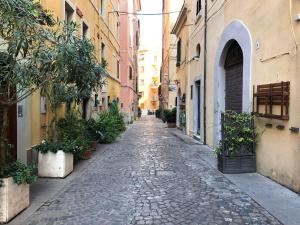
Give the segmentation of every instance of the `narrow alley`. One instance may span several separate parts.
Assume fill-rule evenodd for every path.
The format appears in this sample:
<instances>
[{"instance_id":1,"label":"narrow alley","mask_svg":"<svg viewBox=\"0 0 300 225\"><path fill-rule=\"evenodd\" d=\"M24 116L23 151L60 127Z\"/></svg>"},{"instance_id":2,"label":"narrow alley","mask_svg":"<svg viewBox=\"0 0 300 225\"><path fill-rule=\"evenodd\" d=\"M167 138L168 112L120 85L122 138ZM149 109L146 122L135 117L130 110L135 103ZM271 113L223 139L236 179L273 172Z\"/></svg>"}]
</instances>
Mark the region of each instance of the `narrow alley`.
<instances>
[{"instance_id":1,"label":"narrow alley","mask_svg":"<svg viewBox=\"0 0 300 225\"><path fill-rule=\"evenodd\" d=\"M110 225L141 224L156 224L160 225L167 224L182 225L186 224L217 225L234 224L245 225L249 224L266 225L274 225L281 224L262 207L228 180L220 173L208 165L201 157L201 145L191 139L190 142L183 141L172 133L173 129L167 129L165 125L153 117L144 117L139 121L133 124L115 144L104 146L102 151L98 149L87 168L70 183L66 185L58 195L48 201L29 217L28 221L21 223L26 225L63 224Z\"/></svg>"}]
</instances>

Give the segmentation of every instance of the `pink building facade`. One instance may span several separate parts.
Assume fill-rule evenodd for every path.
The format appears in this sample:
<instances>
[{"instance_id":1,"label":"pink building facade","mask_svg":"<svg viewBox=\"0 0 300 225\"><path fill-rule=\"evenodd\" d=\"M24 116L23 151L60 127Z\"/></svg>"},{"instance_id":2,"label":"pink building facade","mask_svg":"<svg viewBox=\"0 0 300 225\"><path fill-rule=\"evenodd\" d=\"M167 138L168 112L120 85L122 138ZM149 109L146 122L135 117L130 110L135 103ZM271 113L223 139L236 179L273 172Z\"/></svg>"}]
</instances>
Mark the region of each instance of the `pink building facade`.
<instances>
[{"instance_id":1,"label":"pink building facade","mask_svg":"<svg viewBox=\"0 0 300 225\"><path fill-rule=\"evenodd\" d=\"M139 40L140 34L139 21L137 15L135 14L141 10L141 4L140 0L121 0L120 3L120 67L121 87L120 106L126 122L132 122L137 115L138 105L138 64L137 57L139 46ZM128 12L130 13L123 13Z\"/></svg>"}]
</instances>

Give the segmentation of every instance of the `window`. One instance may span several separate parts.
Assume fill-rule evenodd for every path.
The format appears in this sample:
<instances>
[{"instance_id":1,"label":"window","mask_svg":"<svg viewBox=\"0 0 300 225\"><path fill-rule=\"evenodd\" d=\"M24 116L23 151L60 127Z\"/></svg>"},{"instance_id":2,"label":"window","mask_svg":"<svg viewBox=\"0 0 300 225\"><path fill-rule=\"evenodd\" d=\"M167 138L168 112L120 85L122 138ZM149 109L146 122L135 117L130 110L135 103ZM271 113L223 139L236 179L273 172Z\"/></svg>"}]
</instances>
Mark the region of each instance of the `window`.
<instances>
[{"instance_id":1,"label":"window","mask_svg":"<svg viewBox=\"0 0 300 225\"><path fill-rule=\"evenodd\" d=\"M131 65L129 68L129 80L132 80L133 78L133 73Z\"/></svg>"},{"instance_id":2,"label":"window","mask_svg":"<svg viewBox=\"0 0 300 225\"><path fill-rule=\"evenodd\" d=\"M136 46L138 49L139 45L139 34L137 30L136 35Z\"/></svg>"},{"instance_id":3,"label":"window","mask_svg":"<svg viewBox=\"0 0 300 225\"><path fill-rule=\"evenodd\" d=\"M68 24L69 23L73 21L74 14L74 11L72 7L66 2L65 3L65 20Z\"/></svg>"},{"instance_id":4,"label":"window","mask_svg":"<svg viewBox=\"0 0 300 225\"><path fill-rule=\"evenodd\" d=\"M154 56L154 63L157 63L158 57L156 56Z\"/></svg>"},{"instance_id":5,"label":"window","mask_svg":"<svg viewBox=\"0 0 300 225\"><path fill-rule=\"evenodd\" d=\"M87 38L88 32L88 27L83 21L82 28L82 34L83 38Z\"/></svg>"},{"instance_id":6,"label":"window","mask_svg":"<svg viewBox=\"0 0 300 225\"><path fill-rule=\"evenodd\" d=\"M144 54L141 54L139 57L140 62L141 61L144 61L145 57Z\"/></svg>"},{"instance_id":7,"label":"window","mask_svg":"<svg viewBox=\"0 0 300 225\"><path fill-rule=\"evenodd\" d=\"M95 94L94 99L95 97L94 106L94 107L98 107L99 102L98 98L98 94Z\"/></svg>"},{"instance_id":8,"label":"window","mask_svg":"<svg viewBox=\"0 0 300 225\"><path fill-rule=\"evenodd\" d=\"M105 0L101 0L101 15L104 16L105 16L105 6L106 8Z\"/></svg>"},{"instance_id":9,"label":"window","mask_svg":"<svg viewBox=\"0 0 300 225\"><path fill-rule=\"evenodd\" d=\"M101 54L102 62L104 62L102 61L106 59L106 47L104 43L101 43Z\"/></svg>"},{"instance_id":10,"label":"window","mask_svg":"<svg viewBox=\"0 0 300 225\"><path fill-rule=\"evenodd\" d=\"M144 66L141 66L140 69L140 73L144 73Z\"/></svg>"},{"instance_id":11,"label":"window","mask_svg":"<svg viewBox=\"0 0 300 225\"><path fill-rule=\"evenodd\" d=\"M145 82L144 78L143 80L142 78L140 81L141 86L144 86Z\"/></svg>"},{"instance_id":12,"label":"window","mask_svg":"<svg viewBox=\"0 0 300 225\"><path fill-rule=\"evenodd\" d=\"M199 15L200 12L202 7L201 4L201 0L197 0L196 13L196 15Z\"/></svg>"},{"instance_id":13,"label":"window","mask_svg":"<svg viewBox=\"0 0 300 225\"><path fill-rule=\"evenodd\" d=\"M121 61L117 60L117 77L119 80L120 76L120 62Z\"/></svg>"},{"instance_id":14,"label":"window","mask_svg":"<svg viewBox=\"0 0 300 225\"><path fill-rule=\"evenodd\" d=\"M193 85L191 85L191 91L190 95L191 93L190 98L192 101L193 97Z\"/></svg>"},{"instance_id":15,"label":"window","mask_svg":"<svg viewBox=\"0 0 300 225\"><path fill-rule=\"evenodd\" d=\"M177 43L177 60L176 67L179 67L181 64L181 39L179 39Z\"/></svg>"},{"instance_id":16,"label":"window","mask_svg":"<svg viewBox=\"0 0 300 225\"><path fill-rule=\"evenodd\" d=\"M201 51L201 47L200 44L197 44L196 51L196 57L200 58Z\"/></svg>"}]
</instances>

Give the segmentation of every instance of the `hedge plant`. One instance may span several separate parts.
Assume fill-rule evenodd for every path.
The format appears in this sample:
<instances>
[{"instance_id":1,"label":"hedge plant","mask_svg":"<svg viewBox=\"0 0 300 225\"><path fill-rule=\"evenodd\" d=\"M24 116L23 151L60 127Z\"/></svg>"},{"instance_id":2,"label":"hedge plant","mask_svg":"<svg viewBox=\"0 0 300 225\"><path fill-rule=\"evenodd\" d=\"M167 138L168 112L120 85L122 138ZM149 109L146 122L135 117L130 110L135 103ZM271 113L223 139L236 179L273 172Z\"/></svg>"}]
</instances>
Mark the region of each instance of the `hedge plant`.
<instances>
[{"instance_id":1,"label":"hedge plant","mask_svg":"<svg viewBox=\"0 0 300 225\"><path fill-rule=\"evenodd\" d=\"M239 113L232 111L226 111L223 116L222 126L223 128L222 133L223 131L223 140L220 140L218 148L215 149L215 153L218 155L223 154L232 155L236 154L240 151L242 147L248 147L252 145L257 143L257 139L258 135L255 128L254 123L254 116L249 113Z\"/></svg>"}]
</instances>

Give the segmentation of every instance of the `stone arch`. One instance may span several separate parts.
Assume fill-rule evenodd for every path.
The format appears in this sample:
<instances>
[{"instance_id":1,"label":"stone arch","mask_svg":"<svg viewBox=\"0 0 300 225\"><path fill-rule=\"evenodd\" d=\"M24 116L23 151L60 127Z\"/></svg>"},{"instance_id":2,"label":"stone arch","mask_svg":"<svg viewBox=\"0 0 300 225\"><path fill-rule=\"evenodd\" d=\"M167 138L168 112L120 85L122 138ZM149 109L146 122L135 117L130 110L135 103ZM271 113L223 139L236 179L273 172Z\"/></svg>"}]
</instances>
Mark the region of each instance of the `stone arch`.
<instances>
[{"instance_id":1,"label":"stone arch","mask_svg":"<svg viewBox=\"0 0 300 225\"><path fill-rule=\"evenodd\" d=\"M245 112L250 112L252 107L251 106L251 95L252 93L251 88L252 66L252 38L249 30L243 22L239 20L234 20L226 26L220 38L219 44L217 49L214 68L214 88L215 92L214 101L214 122L215 126L214 135L214 143L216 147L221 137L220 132L221 127L220 125L221 113L225 111L225 70L224 65L228 50L232 41L236 41L242 49L243 55L243 84L242 111Z\"/></svg>"}]
</instances>

